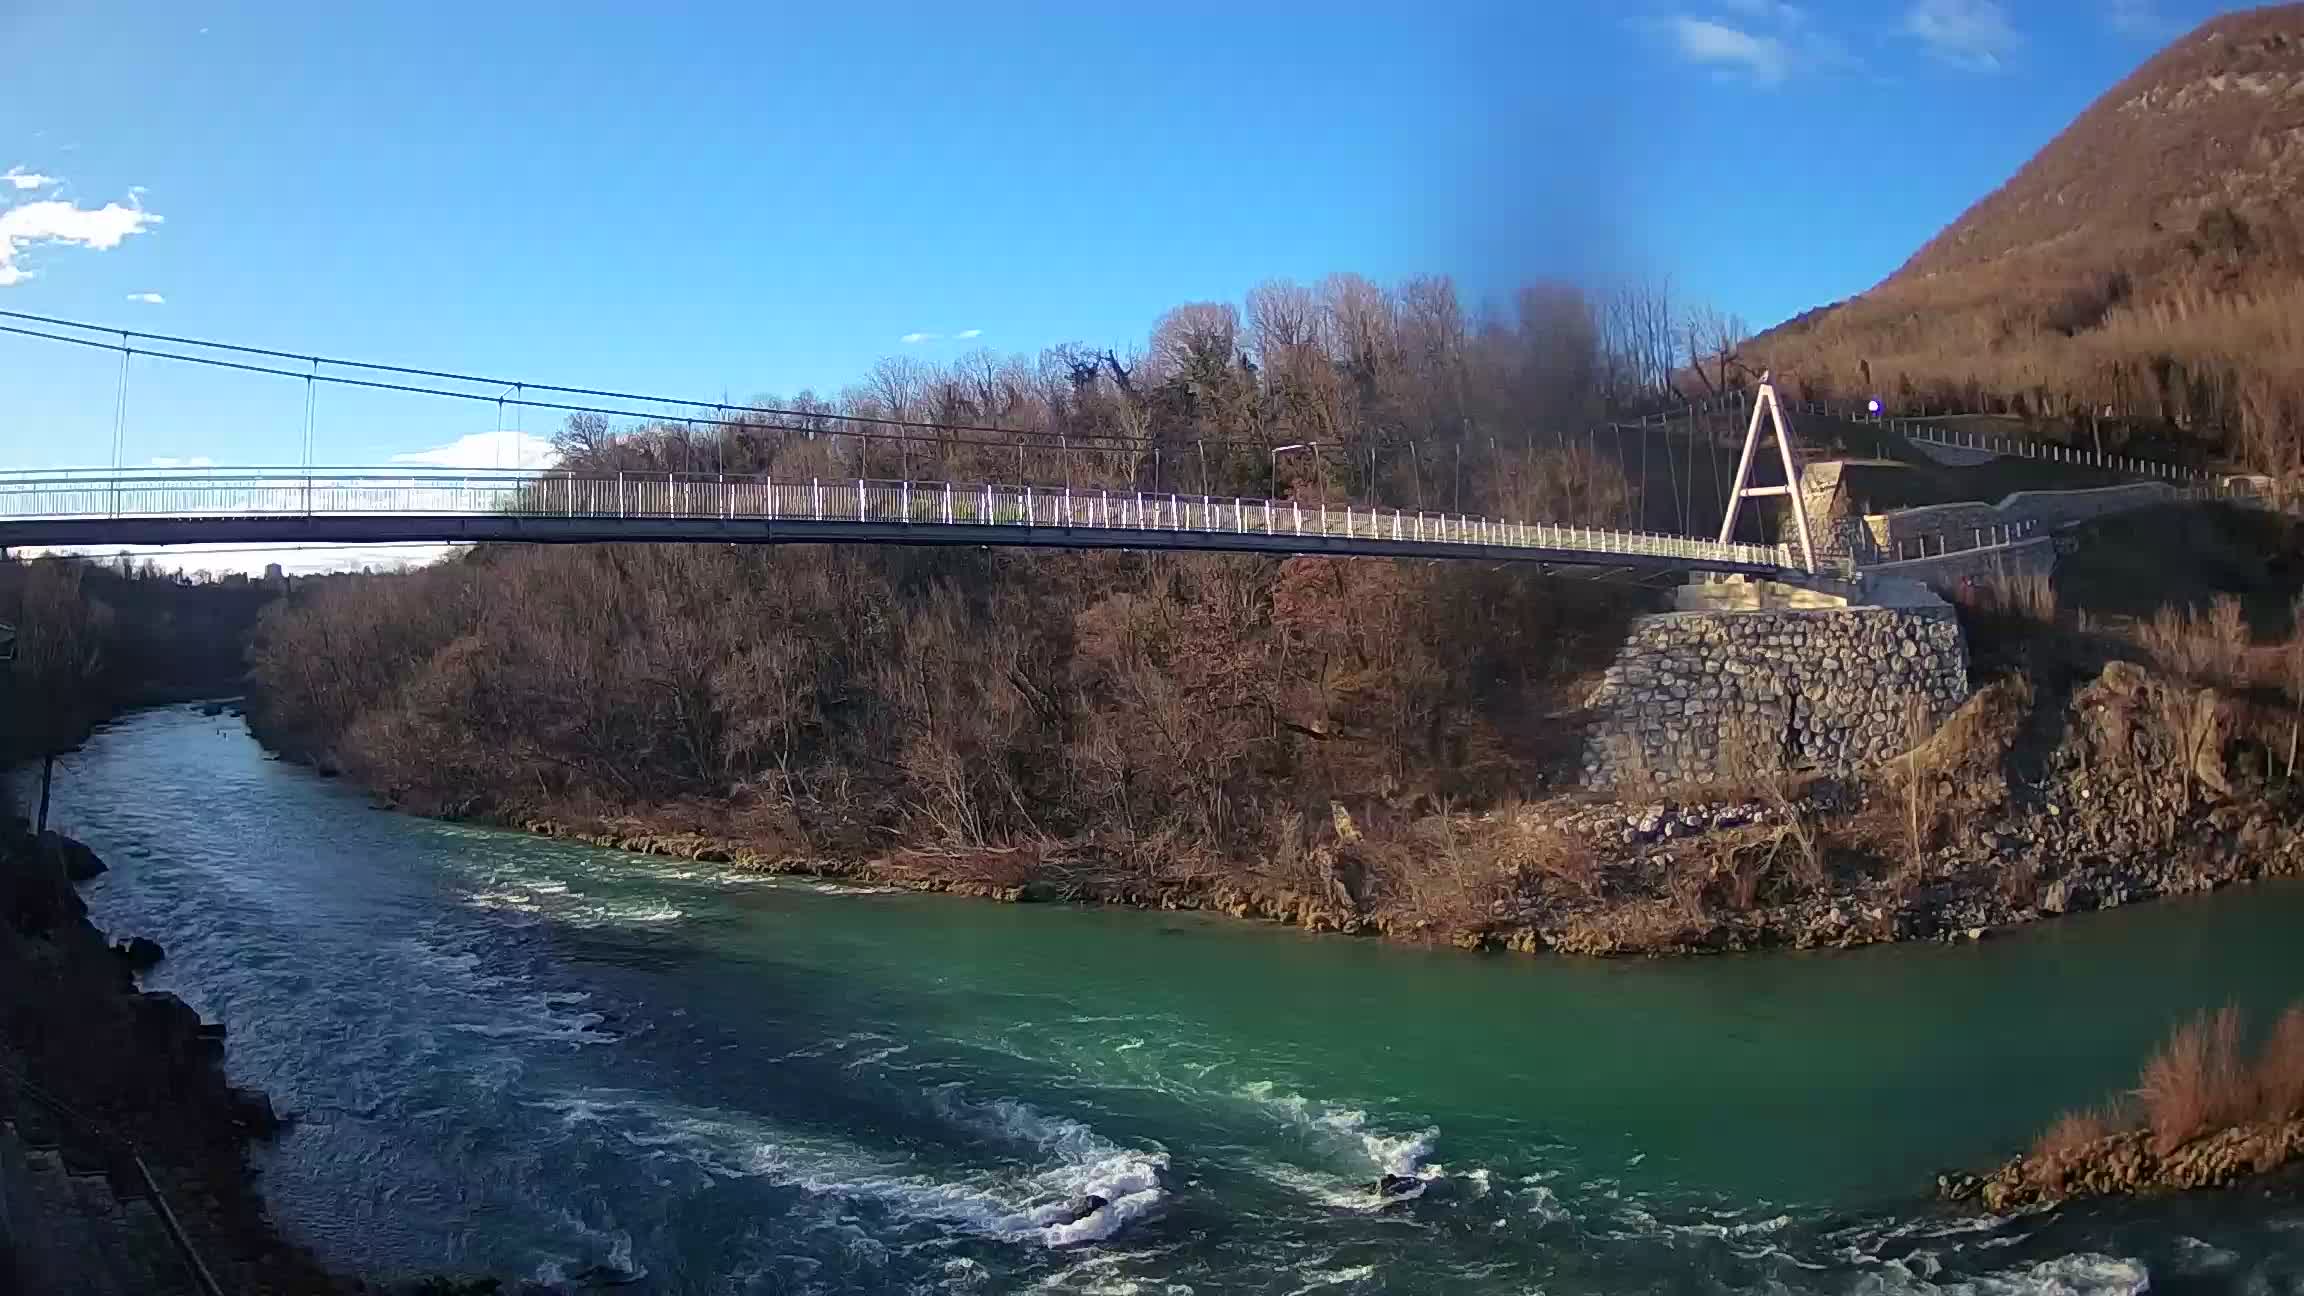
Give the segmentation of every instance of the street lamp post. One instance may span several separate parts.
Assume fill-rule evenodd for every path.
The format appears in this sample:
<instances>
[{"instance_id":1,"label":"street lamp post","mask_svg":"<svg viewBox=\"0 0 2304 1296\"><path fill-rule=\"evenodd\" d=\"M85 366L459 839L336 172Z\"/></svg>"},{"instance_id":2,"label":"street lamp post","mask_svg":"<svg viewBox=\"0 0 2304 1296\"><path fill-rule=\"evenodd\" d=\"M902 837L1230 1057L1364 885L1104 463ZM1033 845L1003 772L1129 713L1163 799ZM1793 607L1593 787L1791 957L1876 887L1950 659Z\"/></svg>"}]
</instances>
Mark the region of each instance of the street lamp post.
<instances>
[{"instance_id":1,"label":"street lamp post","mask_svg":"<svg viewBox=\"0 0 2304 1296\"><path fill-rule=\"evenodd\" d=\"M1291 443L1273 447L1271 451L1271 480L1269 493L1272 498L1279 498L1279 485L1277 460L1282 453L1316 449L1315 443Z\"/></svg>"}]
</instances>

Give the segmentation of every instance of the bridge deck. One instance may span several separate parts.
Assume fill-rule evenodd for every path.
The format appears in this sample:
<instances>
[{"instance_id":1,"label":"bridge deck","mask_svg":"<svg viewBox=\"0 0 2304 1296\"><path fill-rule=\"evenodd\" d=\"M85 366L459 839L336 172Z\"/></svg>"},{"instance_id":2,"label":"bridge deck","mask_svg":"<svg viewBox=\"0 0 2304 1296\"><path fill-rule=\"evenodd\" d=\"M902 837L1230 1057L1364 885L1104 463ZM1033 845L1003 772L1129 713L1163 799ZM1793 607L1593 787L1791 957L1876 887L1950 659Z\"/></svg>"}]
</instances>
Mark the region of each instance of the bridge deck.
<instances>
[{"instance_id":1,"label":"bridge deck","mask_svg":"<svg viewBox=\"0 0 2304 1296\"><path fill-rule=\"evenodd\" d=\"M823 481L666 474L456 473L330 468L304 471L214 469L0 476L0 546L158 545L221 542L621 542L852 543L1158 549L1522 561L1651 573L1693 569L1766 573L1791 565L1782 548L1588 527L1280 500L1039 487L881 481Z\"/></svg>"}]
</instances>

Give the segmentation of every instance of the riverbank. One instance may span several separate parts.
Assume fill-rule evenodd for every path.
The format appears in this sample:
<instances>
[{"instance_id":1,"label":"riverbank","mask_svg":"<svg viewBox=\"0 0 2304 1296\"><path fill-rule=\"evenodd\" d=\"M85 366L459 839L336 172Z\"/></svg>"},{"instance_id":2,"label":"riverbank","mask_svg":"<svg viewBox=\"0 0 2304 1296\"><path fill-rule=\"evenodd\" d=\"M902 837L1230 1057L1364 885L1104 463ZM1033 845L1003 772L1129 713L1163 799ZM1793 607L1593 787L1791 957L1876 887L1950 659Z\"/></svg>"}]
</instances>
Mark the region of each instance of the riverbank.
<instances>
[{"instance_id":1,"label":"riverbank","mask_svg":"<svg viewBox=\"0 0 2304 1296\"><path fill-rule=\"evenodd\" d=\"M264 755L237 727L176 707L126 716L96 736L60 787L57 820L114 866L82 892L99 927L158 938L169 956L149 977L231 1026L232 1074L303 1118L257 1160L275 1219L345 1273L422 1273L429 1265L546 1282L610 1265L664 1296L756 1291L1319 1290L1473 1294L1633 1286L1821 1296L1930 1283L2034 1291L2036 1268L2103 1296L2137 1285L2285 1288L2304 1260L2292 1205L2248 1194L2027 1215L1991 1225L1919 1200L1936 1171L2003 1159L2073 1100L2123 1087L2173 1019L2231 998L2260 1021L2290 999L2304 883L2145 905L1979 944L1886 946L1844 956L1632 961L1476 958L1389 941L1318 939L1224 917L1040 904L968 904L829 881L793 881L376 811L358 787ZM1160 1205L1093 1247L1046 1246L1032 1214L1159 1162ZM1366 1186L1403 1163L1436 1175L1422 1200L1372 1213ZM2209 1280L2200 1241L2231 1257ZM1355 1286L1320 1277L1367 1269Z\"/></svg>"},{"instance_id":2,"label":"riverbank","mask_svg":"<svg viewBox=\"0 0 2304 1296\"><path fill-rule=\"evenodd\" d=\"M129 966L90 921L72 883L103 866L84 846L52 833L36 842L17 820L0 824L0 1048L7 1074L0 1095L21 1138L58 1149L64 1165L109 1170L109 1185L76 1193L118 1194L122 1206L141 1195L138 1176L123 1169L126 1148L142 1159L193 1249L226 1290L238 1293L349 1293L366 1288L327 1273L308 1253L283 1241L269 1221L246 1156L251 1141L271 1133L272 1110L260 1094L231 1087L221 1070L222 1035L173 995L139 993ZM144 1258L123 1254L41 1255L46 1246L71 1246L72 1234L55 1220L52 1237L32 1236L43 1220L32 1211L18 1221L24 1255L51 1266L85 1263L91 1275L119 1266L121 1282L157 1281ZM198 1292L178 1255L149 1238L176 1285L168 1291Z\"/></svg>"},{"instance_id":3,"label":"riverbank","mask_svg":"<svg viewBox=\"0 0 2304 1296\"><path fill-rule=\"evenodd\" d=\"M1678 955L1981 939L1997 928L2304 872L2294 798L2227 743L2235 701L2117 662L2061 696L2037 697L2024 679L2001 680L1979 693L1928 742L1869 778L1760 777L1739 788L1686 789L1675 799L1624 803L1580 793L1484 813L1407 817L1375 804L1357 817L1340 802L1300 853L1253 863L1174 853L1112 835L993 848L899 848L847 855L793 852L743 830L746 807L696 804L625 813L479 812L464 818L588 845L719 864L742 872L806 876L1015 902L1062 901L1164 910L1204 910L1309 929L1471 949L1606 956ZM2214 744L2168 727L2169 714L2189 715Z\"/></svg>"},{"instance_id":4,"label":"riverbank","mask_svg":"<svg viewBox=\"0 0 2304 1296\"><path fill-rule=\"evenodd\" d=\"M278 1134L282 1122L263 1092L231 1085L224 1073L225 1027L206 1021L174 994L138 990L135 970L165 958L162 947L139 937L111 945L91 921L75 887L106 868L87 846L53 832L35 839L20 820L0 817L0 1141L9 1153L0 1172L9 1208L0 1237L0 1280L13 1265L27 1292L56 1289L43 1283L90 1281L144 1296L199 1296L205 1289L197 1267L233 1296L351 1296L402 1291L448 1296L467 1289L450 1283L393 1288L330 1272L305 1248L284 1239L268 1212L249 1156L257 1144Z\"/></svg>"},{"instance_id":5,"label":"riverbank","mask_svg":"<svg viewBox=\"0 0 2304 1296\"><path fill-rule=\"evenodd\" d=\"M2087 1198L2229 1187L2252 1180L2269 1186L2274 1175L2304 1181L2304 1000L2289 1007L2250 1048L2244 1017L2235 1005L2204 1014L2177 1028L2141 1068L2134 1088L2115 1095L2102 1106L2069 1110L2024 1153L1986 1175L1950 1174L1938 1176L1938 1193L1948 1201L1974 1201L1988 1211L2001 1214Z\"/></svg>"}]
</instances>

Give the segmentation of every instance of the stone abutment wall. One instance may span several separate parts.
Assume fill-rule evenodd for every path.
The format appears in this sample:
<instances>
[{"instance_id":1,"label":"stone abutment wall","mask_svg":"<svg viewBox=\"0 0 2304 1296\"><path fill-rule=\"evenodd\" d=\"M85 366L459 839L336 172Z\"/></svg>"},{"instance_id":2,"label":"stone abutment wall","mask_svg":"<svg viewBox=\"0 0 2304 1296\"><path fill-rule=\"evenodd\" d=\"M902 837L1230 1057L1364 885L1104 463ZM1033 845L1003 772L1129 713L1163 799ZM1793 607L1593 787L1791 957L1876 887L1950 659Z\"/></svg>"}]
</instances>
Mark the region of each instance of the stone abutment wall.
<instances>
[{"instance_id":1,"label":"stone abutment wall","mask_svg":"<svg viewBox=\"0 0 2304 1296\"><path fill-rule=\"evenodd\" d=\"M1847 770L1877 764L1910 746L1915 705L1930 730L1962 702L1968 688L1965 643L1951 607L1933 601L1921 606L1671 613L1640 618L1587 704L1591 720L1583 773L1587 786L1624 788L1730 780L1761 766Z\"/></svg>"}]
</instances>

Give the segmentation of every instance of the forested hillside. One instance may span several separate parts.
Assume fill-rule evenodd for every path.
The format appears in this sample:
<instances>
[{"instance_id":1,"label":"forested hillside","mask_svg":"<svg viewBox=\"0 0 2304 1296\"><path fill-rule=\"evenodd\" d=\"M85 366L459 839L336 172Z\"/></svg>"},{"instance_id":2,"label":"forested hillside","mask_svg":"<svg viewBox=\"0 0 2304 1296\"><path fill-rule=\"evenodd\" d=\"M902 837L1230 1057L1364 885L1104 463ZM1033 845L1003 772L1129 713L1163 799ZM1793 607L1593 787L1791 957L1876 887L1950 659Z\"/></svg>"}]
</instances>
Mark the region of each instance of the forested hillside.
<instances>
[{"instance_id":1,"label":"forested hillside","mask_svg":"<svg viewBox=\"0 0 2304 1296\"><path fill-rule=\"evenodd\" d=\"M144 701L239 692L248 637L260 610L277 591L246 580L214 581L110 562L48 558L0 563L0 620L18 628L18 660L0 666L0 760L70 747L92 725L121 707Z\"/></svg>"},{"instance_id":2,"label":"forested hillside","mask_svg":"<svg viewBox=\"0 0 2304 1296\"><path fill-rule=\"evenodd\" d=\"M1983 198L1872 291L1762 333L1744 350L1748 364L1773 367L1808 396L1883 397L1893 408L1998 411L2114 437L2164 439L2273 472L2304 466L2304 258L2304 5L2289 4L2218 17L2174 43L2102 96L2001 188Z\"/></svg>"},{"instance_id":3,"label":"forested hillside","mask_svg":"<svg viewBox=\"0 0 2304 1296\"><path fill-rule=\"evenodd\" d=\"M686 816L798 852L1093 842L1102 858L1293 859L1337 798L1379 817L1533 791L1564 752L1579 678L1603 661L1638 597L1614 588L1471 564L981 551L602 546L489 548L419 573L334 578L303 587L264 621L253 656L260 730L273 742L331 762L410 807L461 813ZM570 423L561 446L575 468L1014 480L1020 446L1033 480L1196 490L1353 498L1595 522L1622 522L1633 508L1633 483L1581 433L1603 411L1667 401L1676 319L1653 294L1596 304L1563 287L1531 288L1510 317L1474 321L1443 280L1414 280L1394 292L1341 276L1314 289L1266 284L1238 310L1204 302L1165 315L1139 357L1064 347L1032 360L975 356L948 370L894 360L836 401L776 401L821 413L970 425L979 432L875 437L853 423L753 416L733 425Z\"/></svg>"}]
</instances>

